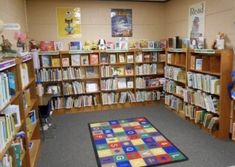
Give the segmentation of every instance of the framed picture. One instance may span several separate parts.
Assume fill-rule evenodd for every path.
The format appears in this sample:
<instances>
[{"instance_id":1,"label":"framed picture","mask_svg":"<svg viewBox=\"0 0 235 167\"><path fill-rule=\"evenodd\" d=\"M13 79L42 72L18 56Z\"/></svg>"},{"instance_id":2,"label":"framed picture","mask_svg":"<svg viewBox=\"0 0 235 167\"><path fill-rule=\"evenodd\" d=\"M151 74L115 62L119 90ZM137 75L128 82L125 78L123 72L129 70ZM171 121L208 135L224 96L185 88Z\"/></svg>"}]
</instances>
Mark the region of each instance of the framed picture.
<instances>
[{"instance_id":1,"label":"framed picture","mask_svg":"<svg viewBox=\"0 0 235 167\"><path fill-rule=\"evenodd\" d=\"M112 37L132 37L132 9L111 9L111 19L112 33Z\"/></svg>"}]
</instances>

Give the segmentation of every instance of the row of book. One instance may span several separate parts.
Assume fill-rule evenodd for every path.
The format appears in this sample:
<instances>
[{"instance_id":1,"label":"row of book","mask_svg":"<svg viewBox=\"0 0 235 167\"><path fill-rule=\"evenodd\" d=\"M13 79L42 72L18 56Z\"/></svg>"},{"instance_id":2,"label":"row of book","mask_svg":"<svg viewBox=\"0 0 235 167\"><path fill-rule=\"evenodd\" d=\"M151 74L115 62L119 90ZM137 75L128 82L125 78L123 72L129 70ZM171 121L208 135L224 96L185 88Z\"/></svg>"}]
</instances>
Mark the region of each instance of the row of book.
<instances>
[{"instance_id":1,"label":"row of book","mask_svg":"<svg viewBox=\"0 0 235 167\"><path fill-rule=\"evenodd\" d=\"M171 108L177 111L177 112L181 112L183 109L183 100L175 96L171 95L165 95L165 104L169 106Z\"/></svg>"},{"instance_id":2,"label":"row of book","mask_svg":"<svg viewBox=\"0 0 235 167\"><path fill-rule=\"evenodd\" d=\"M187 72L187 76L188 86L192 88L202 90L208 93L213 94L219 95L220 93L220 79L217 77L210 75L198 74L200 73Z\"/></svg>"},{"instance_id":3,"label":"row of book","mask_svg":"<svg viewBox=\"0 0 235 167\"><path fill-rule=\"evenodd\" d=\"M173 64L180 65L184 66L186 62L185 63L186 54L184 53L177 53L171 54L173 53L168 53L167 56L167 63L169 64Z\"/></svg>"},{"instance_id":4,"label":"row of book","mask_svg":"<svg viewBox=\"0 0 235 167\"><path fill-rule=\"evenodd\" d=\"M157 74L157 64L144 64L140 65L137 65L135 68L136 75L142 75L153 74Z\"/></svg>"},{"instance_id":5,"label":"row of book","mask_svg":"<svg viewBox=\"0 0 235 167\"><path fill-rule=\"evenodd\" d=\"M108 66L101 66L101 77L108 77L123 76L125 75L128 76L134 75L133 65L129 64L128 65L116 67Z\"/></svg>"},{"instance_id":6,"label":"row of book","mask_svg":"<svg viewBox=\"0 0 235 167\"><path fill-rule=\"evenodd\" d=\"M197 124L201 124L204 128L210 129L208 130L214 131L218 130L219 124L219 117L211 113L204 110L201 110L201 108L199 108L193 105L189 104L184 104L184 108L185 116L189 118L191 120L195 120L193 121Z\"/></svg>"},{"instance_id":7,"label":"row of book","mask_svg":"<svg viewBox=\"0 0 235 167\"><path fill-rule=\"evenodd\" d=\"M3 156L2 160L0 160L0 166L3 167L21 167L22 165L22 160L21 156L25 153L25 149L23 145L23 138L25 138L25 133L22 131L21 131L17 133L15 138L12 142L11 146L9 148L7 153Z\"/></svg>"},{"instance_id":8,"label":"row of book","mask_svg":"<svg viewBox=\"0 0 235 167\"><path fill-rule=\"evenodd\" d=\"M69 80L76 79L85 78L85 72L81 70L83 69L79 68L76 68L70 67L62 70L62 74L63 80Z\"/></svg>"},{"instance_id":9,"label":"row of book","mask_svg":"<svg viewBox=\"0 0 235 167\"><path fill-rule=\"evenodd\" d=\"M134 63L134 56L133 54L129 54L129 52L126 56L125 53L120 53L116 54L112 53L112 54L105 53L101 53L100 60L100 64L109 64L124 63Z\"/></svg>"},{"instance_id":10,"label":"row of book","mask_svg":"<svg viewBox=\"0 0 235 167\"><path fill-rule=\"evenodd\" d=\"M98 85L96 82L88 82L84 83L84 82L73 81L72 83L64 83L63 86L63 94L66 95L74 95L88 93L97 92L99 90Z\"/></svg>"},{"instance_id":11,"label":"row of book","mask_svg":"<svg viewBox=\"0 0 235 167\"><path fill-rule=\"evenodd\" d=\"M165 77L173 80L178 81L185 83L186 79L186 75L185 70L184 70L181 68L176 67L172 66L167 66L166 64L165 69L164 77L165 75Z\"/></svg>"},{"instance_id":12,"label":"row of book","mask_svg":"<svg viewBox=\"0 0 235 167\"><path fill-rule=\"evenodd\" d=\"M51 105L53 110L56 109L67 108L65 109L77 108L84 107L95 106L97 105L97 101L96 96L90 95L82 95L84 96L74 97L68 97L66 98L58 97L52 100Z\"/></svg>"},{"instance_id":13,"label":"row of book","mask_svg":"<svg viewBox=\"0 0 235 167\"><path fill-rule=\"evenodd\" d=\"M176 82L172 80L166 79L165 82L164 86L164 90L169 93L170 93L183 97L184 90L185 90L182 86L178 85L177 84Z\"/></svg>"},{"instance_id":14,"label":"row of book","mask_svg":"<svg viewBox=\"0 0 235 167\"><path fill-rule=\"evenodd\" d=\"M18 105L10 105L5 109L3 110L0 116L0 152L5 148L6 144L11 141L16 133L16 128L20 126L21 124L20 114L19 107Z\"/></svg>"},{"instance_id":15,"label":"row of book","mask_svg":"<svg viewBox=\"0 0 235 167\"><path fill-rule=\"evenodd\" d=\"M136 94L136 102L140 102L151 101L160 100L161 92L159 91L137 91Z\"/></svg>"},{"instance_id":16,"label":"row of book","mask_svg":"<svg viewBox=\"0 0 235 167\"><path fill-rule=\"evenodd\" d=\"M219 114L218 112L219 106L219 101L218 97L214 96L211 95L206 93L199 90L195 91L190 89L186 89L185 88L183 98L184 96L184 101L188 103L193 104L202 108L203 109L207 110L206 111Z\"/></svg>"},{"instance_id":17,"label":"row of book","mask_svg":"<svg viewBox=\"0 0 235 167\"><path fill-rule=\"evenodd\" d=\"M124 89L129 88L133 88L134 86L134 81L130 78L115 78L111 79L105 79L101 80L101 90L105 91L110 90Z\"/></svg>"},{"instance_id":18,"label":"row of book","mask_svg":"<svg viewBox=\"0 0 235 167\"><path fill-rule=\"evenodd\" d=\"M151 88L158 87L162 86L164 82L164 78L148 77L137 77L136 80L136 88Z\"/></svg>"},{"instance_id":19,"label":"row of book","mask_svg":"<svg viewBox=\"0 0 235 167\"><path fill-rule=\"evenodd\" d=\"M62 71L59 69L40 69L37 73L37 81L40 82L58 81L62 81Z\"/></svg>"},{"instance_id":20,"label":"row of book","mask_svg":"<svg viewBox=\"0 0 235 167\"><path fill-rule=\"evenodd\" d=\"M16 92L16 85L15 74L12 72L6 72L8 73L3 72L1 73L0 74L0 92L1 90L0 99L0 109L4 107L6 103L7 104L8 103L12 96L14 96Z\"/></svg>"}]
</instances>

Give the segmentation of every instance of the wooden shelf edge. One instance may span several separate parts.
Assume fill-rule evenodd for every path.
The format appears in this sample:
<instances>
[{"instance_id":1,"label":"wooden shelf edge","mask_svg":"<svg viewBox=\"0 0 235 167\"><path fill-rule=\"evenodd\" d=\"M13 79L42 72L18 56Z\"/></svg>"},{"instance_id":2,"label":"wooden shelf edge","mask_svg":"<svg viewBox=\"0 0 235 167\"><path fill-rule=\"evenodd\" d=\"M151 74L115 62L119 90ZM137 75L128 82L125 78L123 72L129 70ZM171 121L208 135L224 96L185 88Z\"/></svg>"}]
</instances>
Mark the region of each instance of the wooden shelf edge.
<instances>
[{"instance_id":1,"label":"wooden shelf edge","mask_svg":"<svg viewBox=\"0 0 235 167\"><path fill-rule=\"evenodd\" d=\"M31 149L29 149L30 164L32 164L29 166L33 167L36 167L36 161L39 155L41 143L41 140L39 139L35 139L37 140L32 140L30 141L34 144L33 145Z\"/></svg>"},{"instance_id":2,"label":"wooden shelf edge","mask_svg":"<svg viewBox=\"0 0 235 167\"><path fill-rule=\"evenodd\" d=\"M28 137L27 135L28 141L30 141L31 140L33 135L36 128L39 124L39 120L37 120L35 124L33 126L32 131L29 135ZM26 132L27 134L28 135L28 134L27 130ZM27 126L27 125L26 124L26 126Z\"/></svg>"}]
</instances>

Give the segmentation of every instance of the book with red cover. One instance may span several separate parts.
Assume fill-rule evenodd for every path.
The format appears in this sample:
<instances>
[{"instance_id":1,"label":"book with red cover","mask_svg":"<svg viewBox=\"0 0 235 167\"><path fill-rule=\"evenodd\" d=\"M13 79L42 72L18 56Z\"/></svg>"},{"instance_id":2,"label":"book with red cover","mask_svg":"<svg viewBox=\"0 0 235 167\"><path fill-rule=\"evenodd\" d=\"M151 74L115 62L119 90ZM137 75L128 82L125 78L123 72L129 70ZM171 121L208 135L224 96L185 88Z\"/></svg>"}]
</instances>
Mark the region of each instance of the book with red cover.
<instances>
[{"instance_id":1,"label":"book with red cover","mask_svg":"<svg viewBox=\"0 0 235 167\"><path fill-rule=\"evenodd\" d=\"M39 44L40 51L54 51L55 50L54 41L40 41L40 46Z\"/></svg>"},{"instance_id":2,"label":"book with red cover","mask_svg":"<svg viewBox=\"0 0 235 167\"><path fill-rule=\"evenodd\" d=\"M97 65L98 63L98 54L90 54L90 65Z\"/></svg>"}]
</instances>

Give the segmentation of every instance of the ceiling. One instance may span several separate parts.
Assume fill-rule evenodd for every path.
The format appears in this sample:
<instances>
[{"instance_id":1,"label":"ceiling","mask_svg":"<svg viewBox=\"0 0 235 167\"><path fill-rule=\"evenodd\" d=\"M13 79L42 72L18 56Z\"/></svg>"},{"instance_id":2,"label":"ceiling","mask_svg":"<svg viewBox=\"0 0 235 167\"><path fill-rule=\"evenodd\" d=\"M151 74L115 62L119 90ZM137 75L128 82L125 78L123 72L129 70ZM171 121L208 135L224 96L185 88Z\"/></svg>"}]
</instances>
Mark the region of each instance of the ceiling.
<instances>
[{"instance_id":1,"label":"ceiling","mask_svg":"<svg viewBox=\"0 0 235 167\"><path fill-rule=\"evenodd\" d=\"M123 1L136 2L150 2L159 3L163 3L168 1L170 0L99 0L102 1Z\"/></svg>"}]
</instances>

